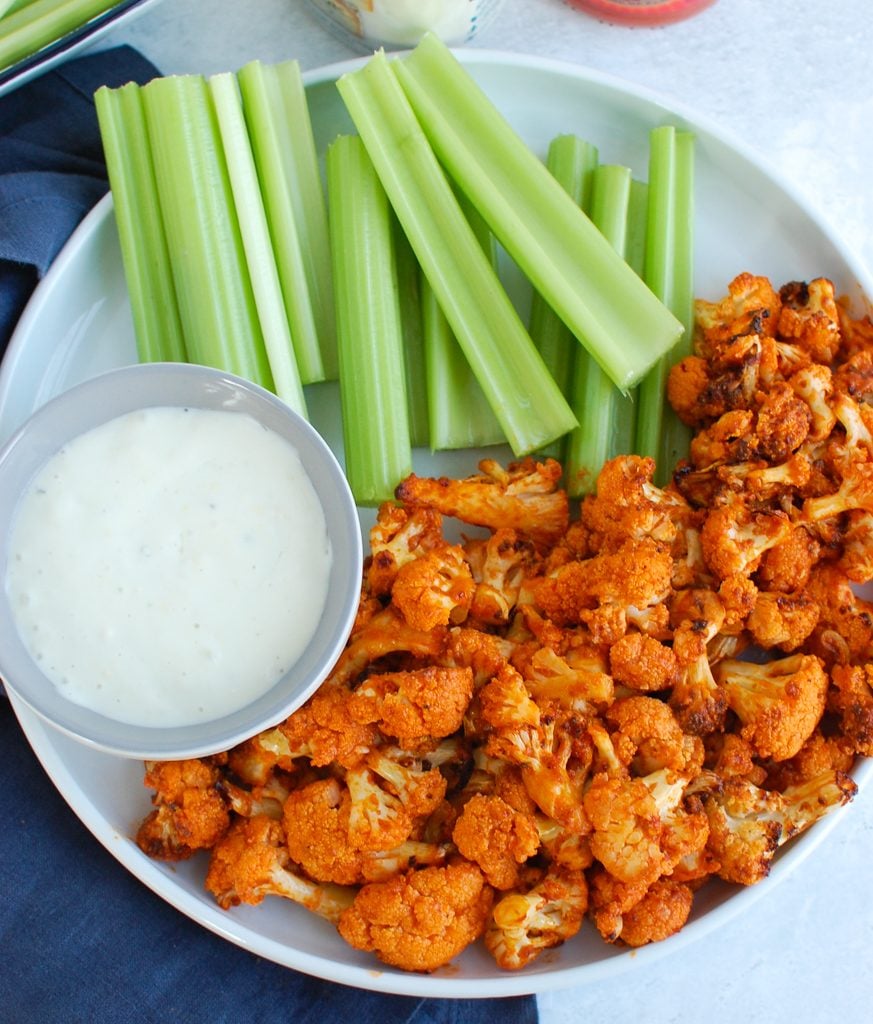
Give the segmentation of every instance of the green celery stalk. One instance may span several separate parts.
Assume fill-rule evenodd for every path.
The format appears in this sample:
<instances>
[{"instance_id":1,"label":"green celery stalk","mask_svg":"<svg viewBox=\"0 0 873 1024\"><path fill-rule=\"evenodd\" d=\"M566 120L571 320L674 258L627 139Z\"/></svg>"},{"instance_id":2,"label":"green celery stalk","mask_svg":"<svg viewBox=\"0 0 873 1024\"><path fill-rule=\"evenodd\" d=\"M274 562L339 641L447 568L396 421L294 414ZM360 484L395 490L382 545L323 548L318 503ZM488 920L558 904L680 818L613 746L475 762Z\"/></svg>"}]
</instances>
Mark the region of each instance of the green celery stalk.
<instances>
[{"instance_id":1,"label":"green celery stalk","mask_svg":"<svg viewBox=\"0 0 873 1024\"><path fill-rule=\"evenodd\" d=\"M231 72L212 75L208 81L217 119L245 256L276 394L303 417L307 416L304 394L294 355L293 344L256 169L246 125L237 79Z\"/></svg>"},{"instance_id":2,"label":"green celery stalk","mask_svg":"<svg viewBox=\"0 0 873 1024\"><path fill-rule=\"evenodd\" d=\"M443 450L488 446L506 441L505 436L453 332L425 275L421 273L423 328L427 370L428 405L430 421L429 429L432 450ZM483 250L493 266L497 268L497 249L493 235L485 222L461 194L458 200Z\"/></svg>"},{"instance_id":3,"label":"green celery stalk","mask_svg":"<svg viewBox=\"0 0 873 1024\"><path fill-rule=\"evenodd\" d=\"M340 391L346 475L358 505L373 506L392 499L397 484L411 472L412 460L408 418L402 330L394 254L391 212L388 200L362 141L357 136L340 135L328 146L326 162L336 304Z\"/></svg>"},{"instance_id":4,"label":"green celery stalk","mask_svg":"<svg viewBox=\"0 0 873 1024\"><path fill-rule=\"evenodd\" d=\"M0 71L27 57L111 8L117 0L35 0L23 6L16 5L4 15L0 24Z\"/></svg>"},{"instance_id":5,"label":"green celery stalk","mask_svg":"<svg viewBox=\"0 0 873 1024\"><path fill-rule=\"evenodd\" d=\"M574 369L571 402L580 424L568 437L565 456L565 478L568 492L574 499L594 492L598 473L604 462L618 454L628 451L633 435L634 404L632 395L622 394L588 352L579 350ZM629 168L616 165L599 165L594 172L590 214L593 222L619 254L624 256L627 251L629 216L632 175Z\"/></svg>"},{"instance_id":6,"label":"green celery stalk","mask_svg":"<svg viewBox=\"0 0 873 1024\"><path fill-rule=\"evenodd\" d=\"M536 289L532 295L529 325L530 333L552 375L565 395L570 396L574 358L579 345L569 328ZM593 173L598 163L598 150L593 144L573 135L558 135L551 141L546 158L546 167L579 207L587 212L592 187Z\"/></svg>"},{"instance_id":7,"label":"green celery stalk","mask_svg":"<svg viewBox=\"0 0 873 1024\"><path fill-rule=\"evenodd\" d=\"M0 0L0 19L7 17L11 14L37 1L35 0ZM3 32L4 26L0 25L0 36Z\"/></svg>"},{"instance_id":8,"label":"green celery stalk","mask_svg":"<svg viewBox=\"0 0 873 1024\"><path fill-rule=\"evenodd\" d=\"M417 120L384 52L379 52L360 69L339 77L338 88L420 264L515 454L531 453L568 431L577 423L564 398L546 368L488 258L482 250Z\"/></svg>"},{"instance_id":9,"label":"green celery stalk","mask_svg":"<svg viewBox=\"0 0 873 1024\"><path fill-rule=\"evenodd\" d=\"M396 62L396 73L436 154L454 180L478 208L507 252L619 387L625 390L635 385L656 360L675 345L681 334L681 324L614 250L504 118L447 47L435 35L426 35L410 55Z\"/></svg>"},{"instance_id":10,"label":"green celery stalk","mask_svg":"<svg viewBox=\"0 0 873 1024\"><path fill-rule=\"evenodd\" d=\"M167 242L160 207L140 88L136 83L129 83L119 88L102 87L95 92L94 100L114 206L114 212L134 326L139 362L166 361L185 362L187 356Z\"/></svg>"},{"instance_id":11,"label":"green celery stalk","mask_svg":"<svg viewBox=\"0 0 873 1024\"><path fill-rule=\"evenodd\" d=\"M403 341L410 438L413 447L428 447L430 438L427 379L420 271L416 257L396 217L392 214L393 239Z\"/></svg>"},{"instance_id":12,"label":"green celery stalk","mask_svg":"<svg viewBox=\"0 0 873 1024\"><path fill-rule=\"evenodd\" d=\"M652 457L656 462L656 480L662 484L670 478L676 460L687 446L690 433L676 419L666 400L666 380L671 366L690 346L690 308L693 291L693 136L676 130L672 125L662 125L650 131L649 179L644 277L649 286L683 323L683 335L672 349L657 361L640 385L635 447L638 454Z\"/></svg>"},{"instance_id":13,"label":"green celery stalk","mask_svg":"<svg viewBox=\"0 0 873 1024\"><path fill-rule=\"evenodd\" d=\"M625 258L628 263L641 278L644 274L648 199L648 183L635 178L631 182L628 204L628 213L625 246Z\"/></svg>"},{"instance_id":14,"label":"green celery stalk","mask_svg":"<svg viewBox=\"0 0 873 1024\"><path fill-rule=\"evenodd\" d=\"M272 238L301 380L306 384L336 377L335 325L327 215L310 120L298 64L294 61L271 65L253 60L240 69L237 75Z\"/></svg>"},{"instance_id":15,"label":"green celery stalk","mask_svg":"<svg viewBox=\"0 0 873 1024\"><path fill-rule=\"evenodd\" d=\"M189 360L227 370L272 390L273 382L253 295L216 118L205 78L195 74L152 79L141 91L166 236Z\"/></svg>"}]
</instances>

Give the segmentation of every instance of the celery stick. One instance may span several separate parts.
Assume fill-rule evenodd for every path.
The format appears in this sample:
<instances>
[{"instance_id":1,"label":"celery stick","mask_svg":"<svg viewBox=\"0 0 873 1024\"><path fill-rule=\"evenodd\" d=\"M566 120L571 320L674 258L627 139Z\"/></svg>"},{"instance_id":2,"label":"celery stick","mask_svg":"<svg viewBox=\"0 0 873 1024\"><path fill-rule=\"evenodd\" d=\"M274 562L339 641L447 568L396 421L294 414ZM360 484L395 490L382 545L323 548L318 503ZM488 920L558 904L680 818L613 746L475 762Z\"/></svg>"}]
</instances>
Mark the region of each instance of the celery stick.
<instances>
[{"instance_id":1,"label":"celery stick","mask_svg":"<svg viewBox=\"0 0 873 1024\"><path fill-rule=\"evenodd\" d=\"M161 213L140 88L135 82L116 89L101 87L95 94L94 99L111 190L125 276L129 295L139 361L186 361L186 351L166 237Z\"/></svg>"},{"instance_id":2,"label":"celery stick","mask_svg":"<svg viewBox=\"0 0 873 1024\"><path fill-rule=\"evenodd\" d=\"M208 81L217 119L245 256L276 394L302 416L307 417L305 398L294 355L293 345L256 170L246 126L237 80L231 72L210 76Z\"/></svg>"},{"instance_id":3,"label":"celery stick","mask_svg":"<svg viewBox=\"0 0 873 1024\"><path fill-rule=\"evenodd\" d=\"M639 277L643 277L645 261L646 230L648 199L648 183L635 178L631 182L630 191L628 199L628 211L625 247L625 259Z\"/></svg>"},{"instance_id":4,"label":"celery stick","mask_svg":"<svg viewBox=\"0 0 873 1024\"><path fill-rule=\"evenodd\" d=\"M35 0L0 0L0 19L8 17L11 14L37 1ZM0 25L0 36L6 26Z\"/></svg>"},{"instance_id":5,"label":"celery stick","mask_svg":"<svg viewBox=\"0 0 873 1024\"><path fill-rule=\"evenodd\" d=\"M224 369L272 390L273 381L260 328L215 115L206 80L202 76L184 75L153 79L141 90L171 263L189 360Z\"/></svg>"},{"instance_id":6,"label":"celery stick","mask_svg":"<svg viewBox=\"0 0 873 1024\"><path fill-rule=\"evenodd\" d=\"M693 255L691 250L693 230L692 186L693 138L687 133L678 133L672 125L663 125L650 132L650 149L646 247L644 277L650 288L678 316L687 317L692 289ZM666 380L671 365L689 342L685 320L683 338L653 366L640 386L635 448L639 454L656 459L656 479L663 484L669 478L682 444L682 430L670 429L670 442L666 441L666 421L673 415L665 398ZM684 135L684 140L677 148L677 138Z\"/></svg>"},{"instance_id":7,"label":"celery stick","mask_svg":"<svg viewBox=\"0 0 873 1024\"><path fill-rule=\"evenodd\" d=\"M631 388L656 360L674 346L681 334L681 324L620 257L497 110L471 76L437 37L427 34L409 56L395 62L398 77L438 158L486 219L500 242L538 290L621 389Z\"/></svg>"},{"instance_id":8,"label":"celery stick","mask_svg":"<svg viewBox=\"0 0 873 1024\"><path fill-rule=\"evenodd\" d=\"M117 0L35 0L6 14L0 24L0 70L22 60L111 8Z\"/></svg>"},{"instance_id":9,"label":"celery stick","mask_svg":"<svg viewBox=\"0 0 873 1024\"><path fill-rule=\"evenodd\" d=\"M396 217L392 213L392 229L403 341L410 438L413 447L427 447L430 439L428 405L428 395L420 272L417 259Z\"/></svg>"},{"instance_id":10,"label":"celery stick","mask_svg":"<svg viewBox=\"0 0 873 1024\"><path fill-rule=\"evenodd\" d=\"M565 459L566 485L570 497L580 497L595 490L596 478L604 461L624 451L632 435L627 422L632 423L634 412L633 397L621 393L587 351L580 350L575 363L571 402L579 420L579 427L568 436ZM620 255L627 253L628 217L632 178L630 168L615 165L599 165L594 172L590 214L593 222Z\"/></svg>"},{"instance_id":11,"label":"celery stick","mask_svg":"<svg viewBox=\"0 0 873 1024\"><path fill-rule=\"evenodd\" d=\"M571 331L539 292L535 290L532 297L529 326L531 335L552 375L565 395L570 396L574 357L579 346ZM590 143L574 135L560 135L551 140L545 166L580 208L587 211L592 185L593 173L598 161L598 149Z\"/></svg>"},{"instance_id":12,"label":"celery stick","mask_svg":"<svg viewBox=\"0 0 873 1024\"><path fill-rule=\"evenodd\" d=\"M577 421L544 364L461 209L449 183L425 137L384 52L379 52L357 71L344 74L337 85L397 215L434 292L513 450L519 455L532 452L571 429Z\"/></svg>"},{"instance_id":13,"label":"celery stick","mask_svg":"<svg viewBox=\"0 0 873 1024\"><path fill-rule=\"evenodd\" d=\"M296 61L273 65L252 61L239 70L237 74L272 238L301 380L305 385L336 376L335 351L335 330L326 209L306 102Z\"/></svg>"},{"instance_id":14,"label":"celery stick","mask_svg":"<svg viewBox=\"0 0 873 1024\"><path fill-rule=\"evenodd\" d=\"M389 202L362 142L357 136L341 135L332 142L327 151L327 176L337 318L339 374L346 475L358 505L373 506L392 499L398 482L411 472L412 460L408 421L403 344Z\"/></svg>"},{"instance_id":15,"label":"celery stick","mask_svg":"<svg viewBox=\"0 0 873 1024\"><path fill-rule=\"evenodd\" d=\"M427 382L431 445L434 450L445 450L493 445L506 441L503 432L425 276L422 274L422 314L427 366ZM492 265L497 267L497 253L494 237L487 225L462 194L458 199L479 243Z\"/></svg>"}]
</instances>

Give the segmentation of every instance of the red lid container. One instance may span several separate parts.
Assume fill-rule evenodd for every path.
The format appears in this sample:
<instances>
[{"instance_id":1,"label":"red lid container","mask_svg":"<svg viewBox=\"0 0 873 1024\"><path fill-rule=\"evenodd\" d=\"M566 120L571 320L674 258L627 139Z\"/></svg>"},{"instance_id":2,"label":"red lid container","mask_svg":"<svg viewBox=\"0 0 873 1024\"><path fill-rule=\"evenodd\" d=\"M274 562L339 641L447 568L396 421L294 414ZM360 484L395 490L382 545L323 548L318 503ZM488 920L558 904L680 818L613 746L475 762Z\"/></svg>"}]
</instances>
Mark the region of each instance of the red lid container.
<instances>
[{"instance_id":1,"label":"red lid container","mask_svg":"<svg viewBox=\"0 0 873 1024\"><path fill-rule=\"evenodd\" d=\"M568 0L569 4L601 19L620 24L637 25L656 25L679 21L698 13L715 2L715 0Z\"/></svg>"}]
</instances>

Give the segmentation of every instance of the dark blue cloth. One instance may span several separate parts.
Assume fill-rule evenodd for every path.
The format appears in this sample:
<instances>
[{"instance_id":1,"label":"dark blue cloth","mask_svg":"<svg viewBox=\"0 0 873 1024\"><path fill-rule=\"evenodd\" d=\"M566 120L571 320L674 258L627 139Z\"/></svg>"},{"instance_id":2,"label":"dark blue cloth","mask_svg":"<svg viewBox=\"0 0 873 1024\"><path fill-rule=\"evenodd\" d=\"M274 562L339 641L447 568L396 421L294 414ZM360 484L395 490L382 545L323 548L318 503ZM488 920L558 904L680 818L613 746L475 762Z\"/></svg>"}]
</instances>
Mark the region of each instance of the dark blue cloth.
<instances>
[{"instance_id":1,"label":"dark blue cloth","mask_svg":"<svg viewBox=\"0 0 873 1024\"><path fill-rule=\"evenodd\" d=\"M346 1021L373 1024L535 1024L538 1015L533 997L501 1000L436 1000L372 994L320 981L263 960L215 936L161 900L124 869L82 825L52 785L31 750L8 702L0 697L0 788L6 808L0 835L0 1023L21 1024L329 1024ZM98 85L148 79L155 70L132 50L120 48L72 62L0 100L0 344L4 345L28 296L71 231L107 187L91 95Z\"/></svg>"}]
</instances>

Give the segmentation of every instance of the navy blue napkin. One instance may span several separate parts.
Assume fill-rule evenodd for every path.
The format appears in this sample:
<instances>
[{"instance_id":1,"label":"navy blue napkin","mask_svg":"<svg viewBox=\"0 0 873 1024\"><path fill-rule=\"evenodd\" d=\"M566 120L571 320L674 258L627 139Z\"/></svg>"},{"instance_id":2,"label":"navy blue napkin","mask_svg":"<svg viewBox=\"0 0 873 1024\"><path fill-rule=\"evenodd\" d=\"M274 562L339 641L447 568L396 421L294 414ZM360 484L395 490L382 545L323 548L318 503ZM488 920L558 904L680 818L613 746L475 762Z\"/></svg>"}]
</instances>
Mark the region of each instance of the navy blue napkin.
<instances>
[{"instance_id":1,"label":"navy blue napkin","mask_svg":"<svg viewBox=\"0 0 873 1024\"><path fill-rule=\"evenodd\" d=\"M161 900L125 870L82 825L52 785L31 750L8 702L0 699L0 786L5 808L0 851L0 1020L24 1024L149 1024L170 1021L174 1024L331 1024L342 1021L377 1024L537 1024L537 1008L533 996L501 1000L439 1000L372 994L321 981L263 960L215 936ZM99 85L151 78L155 68L130 48L119 48L73 61L0 99L0 346L4 346L28 296L72 230L108 187L91 96Z\"/></svg>"}]
</instances>

